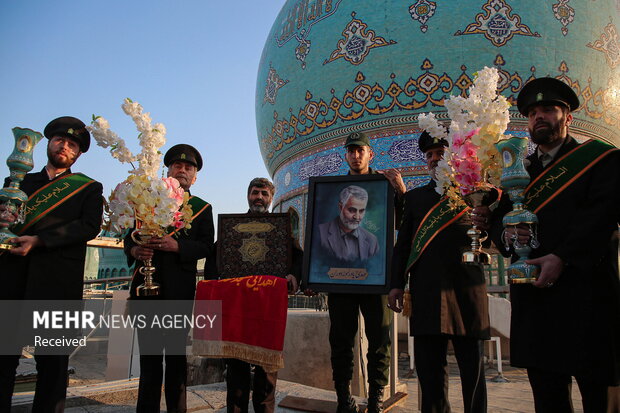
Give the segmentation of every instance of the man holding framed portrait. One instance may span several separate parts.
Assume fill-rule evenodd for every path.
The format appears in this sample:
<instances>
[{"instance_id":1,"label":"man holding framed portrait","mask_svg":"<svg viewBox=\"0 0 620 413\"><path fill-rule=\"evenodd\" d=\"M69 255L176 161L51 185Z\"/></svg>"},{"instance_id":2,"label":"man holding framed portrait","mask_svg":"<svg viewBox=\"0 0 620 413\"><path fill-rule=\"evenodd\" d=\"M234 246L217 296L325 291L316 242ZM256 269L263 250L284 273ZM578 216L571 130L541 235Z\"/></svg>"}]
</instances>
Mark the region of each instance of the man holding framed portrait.
<instances>
[{"instance_id":1,"label":"man holding framed portrait","mask_svg":"<svg viewBox=\"0 0 620 413\"><path fill-rule=\"evenodd\" d=\"M389 379L390 353L390 332L391 314L387 308L387 293L389 286L390 258L393 245L394 215L399 223L403 197L406 188L399 171L392 169L384 171L374 171L370 166L374 154L367 136L360 132L353 132L347 136L344 146L345 156L349 169L347 176L310 178L309 208L304 265L304 279L308 286L305 294L312 295L315 290L329 291L330 340L332 370L338 401L337 413L352 413L360 412L349 390L353 372L353 354L354 342L358 329L358 315L360 310L364 318L366 335L368 342L368 413L383 412L383 390Z\"/></svg>"}]
</instances>

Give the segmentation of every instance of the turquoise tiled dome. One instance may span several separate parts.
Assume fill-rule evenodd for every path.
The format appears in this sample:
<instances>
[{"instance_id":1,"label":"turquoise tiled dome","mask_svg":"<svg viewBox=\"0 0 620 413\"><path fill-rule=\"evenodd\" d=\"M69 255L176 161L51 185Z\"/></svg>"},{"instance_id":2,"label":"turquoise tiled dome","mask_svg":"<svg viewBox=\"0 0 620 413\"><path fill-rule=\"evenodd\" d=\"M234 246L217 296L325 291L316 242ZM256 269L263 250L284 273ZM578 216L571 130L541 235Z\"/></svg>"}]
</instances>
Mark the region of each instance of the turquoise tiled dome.
<instances>
[{"instance_id":1,"label":"turquoise tiled dome","mask_svg":"<svg viewBox=\"0 0 620 413\"><path fill-rule=\"evenodd\" d=\"M406 177L407 186L412 187L426 181L424 164L417 148L417 114L432 111L446 117L441 102L449 95L464 94L472 82L475 71L485 66L496 66L500 71L502 93L514 103L519 90L531 78L551 76L561 79L574 88L582 101L570 131L579 138L595 138L620 145L620 39L617 25L620 20L620 0L561 0L542 2L527 0L461 0L457 2L350 0L288 0L274 23L264 48L257 78L256 109L258 139L265 163L277 186L276 204L282 211L292 207L303 217L308 176L347 173L341 145L350 131L365 130L370 137L376 155L372 166L376 169L399 167ZM514 107L511 111L511 122L508 133L524 136L527 123Z\"/></svg>"}]
</instances>

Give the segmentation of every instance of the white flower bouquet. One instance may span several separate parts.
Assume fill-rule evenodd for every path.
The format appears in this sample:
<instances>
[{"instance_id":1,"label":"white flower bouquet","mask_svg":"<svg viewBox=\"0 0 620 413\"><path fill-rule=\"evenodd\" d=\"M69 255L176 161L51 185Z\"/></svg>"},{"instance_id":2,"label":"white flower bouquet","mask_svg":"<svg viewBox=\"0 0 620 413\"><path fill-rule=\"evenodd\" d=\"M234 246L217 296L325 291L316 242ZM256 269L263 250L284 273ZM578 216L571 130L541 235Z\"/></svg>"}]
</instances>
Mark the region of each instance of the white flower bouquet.
<instances>
[{"instance_id":1,"label":"white flower bouquet","mask_svg":"<svg viewBox=\"0 0 620 413\"><path fill-rule=\"evenodd\" d=\"M505 97L496 93L499 77L497 69L486 67L477 73L473 85L469 90L469 96L465 98L461 96L451 96L444 103L451 121L448 131L438 123L433 113L421 114L418 119L420 128L426 130L432 137L447 140L450 145L436 169L436 176L438 183L436 190L441 194L447 195L453 205L463 204L463 196L482 190L488 190L499 185L501 173L501 159L495 145L500 139L508 138L504 134L509 122L508 108L510 104Z\"/></svg>"},{"instance_id":2,"label":"white flower bouquet","mask_svg":"<svg viewBox=\"0 0 620 413\"><path fill-rule=\"evenodd\" d=\"M165 142L166 128L161 122L151 126L150 113L144 113L141 105L127 98L122 105L123 111L133 119L139 132L138 138L142 150L137 156L133 155L126 145L124 140L111 130L108 121L100 116L94 116L91 125L87 127L100 147L110 148L111 155L122 163L130 163L133 167L128 178L115 188L109 198L109 222L117 232L136 227L148 229L153 235L162 236L167 233L170 226L176 229L191 227L192 210L188 203L189 197L175 178L160 178L156 176L163 156L159 150ZM134 161L138 161L138 169L133 165Z\"/></svg>"}]
</instances>

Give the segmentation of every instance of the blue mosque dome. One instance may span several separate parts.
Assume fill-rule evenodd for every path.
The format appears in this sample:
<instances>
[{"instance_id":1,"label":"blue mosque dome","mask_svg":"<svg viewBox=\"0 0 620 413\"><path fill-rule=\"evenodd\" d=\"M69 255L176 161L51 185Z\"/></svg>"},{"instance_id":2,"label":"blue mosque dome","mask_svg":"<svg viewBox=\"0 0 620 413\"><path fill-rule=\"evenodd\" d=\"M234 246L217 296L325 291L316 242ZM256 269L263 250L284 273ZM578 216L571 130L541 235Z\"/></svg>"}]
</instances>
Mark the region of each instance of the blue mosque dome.
<instances>
[{"instance_id":1,"label":"blue mosque dome","mask_svg":"<svg viewBox=\"0 0 620 413\"><path fill-rule=\"evenodd\" d=\"M364 131L369 135L375 154L373 169L399 168L409 189L428 181L423 158L416 145L420 132L416 119L419 114L432 111L441 119L448 119L442 101L451 95L466 95L477 71L485 66L498 68L500 75L499 91L514 104L521 87L533 78L552 76L566 82L578 94L581 104L574 114L571 133L579 139L594 138L620 146L620 0L552 0L544 3L527 0L464 0L449 2L422 0L398 1L357 0L287 0L277 17L266 41L257 76L256 103L257 133L263 159L277 187L274 203L276 211L294 210L301 217L305 216L308 179L312 176L345 174L348 169L342 146L346 135L353 131ZM527 122L513 106L510 111L510 123L507 133L519 136L527 135Z\"/></svg>"}]
</instances>

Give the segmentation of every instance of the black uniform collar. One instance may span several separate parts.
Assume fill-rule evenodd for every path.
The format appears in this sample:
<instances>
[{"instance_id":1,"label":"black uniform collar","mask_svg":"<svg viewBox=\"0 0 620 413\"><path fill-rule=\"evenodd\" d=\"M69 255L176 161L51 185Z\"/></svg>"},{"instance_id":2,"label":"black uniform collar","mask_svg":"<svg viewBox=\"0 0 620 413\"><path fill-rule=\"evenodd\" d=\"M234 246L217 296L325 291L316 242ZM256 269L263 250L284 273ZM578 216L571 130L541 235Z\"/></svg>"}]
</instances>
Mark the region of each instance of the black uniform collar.
<instances>
[{"instance_id":1,"label":"black uniform collar","mask_svg":"<svg viewBox=\"0 0 620 413\"><path fill-rule=\"evenodd\" d=\"M369 168L368 174L376 174L377 172L370 167ZM351 171L349 168L349 172L348 170L347 175L351 175Z\"/></svg>"},{"instance_id":2,"label":"black uniform collar","mask_svg":"<svg viewBox=\"0 0 620 413\"><path fill-rule=\"evenodd\" d=\"M72 173L70 168L68 169L64 172L51 179L50 179L46 169L47 168L43 167L40 173L33 174L36 178L36 180L39 180L49 182L60 178L70 174Z\"/></svg>"},{"instance_id":3,"label":"black uniform collar","mask_svg":"<svg viewBox=\"0 0 620 413\"><path fill-rule=\"evenodd\" d=\"M560 147L560 148L555 155L551 163L553 163L557 159L571 150L579 144L571 135L567 135ZM531 161L537 160L539 163L538 154L539 151L537 146L534 152L527 157Z\"/></svg>"}]
</instances>

